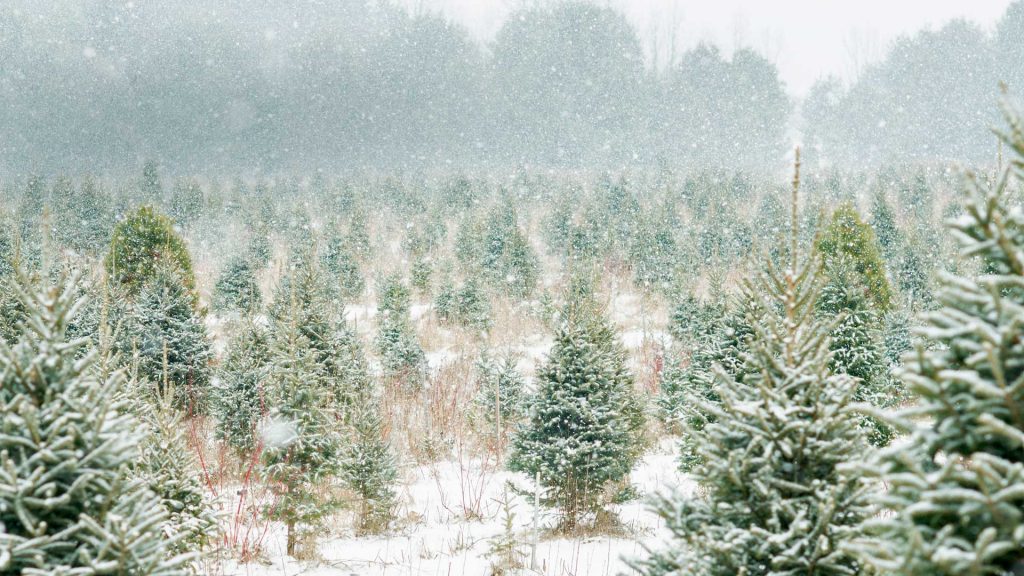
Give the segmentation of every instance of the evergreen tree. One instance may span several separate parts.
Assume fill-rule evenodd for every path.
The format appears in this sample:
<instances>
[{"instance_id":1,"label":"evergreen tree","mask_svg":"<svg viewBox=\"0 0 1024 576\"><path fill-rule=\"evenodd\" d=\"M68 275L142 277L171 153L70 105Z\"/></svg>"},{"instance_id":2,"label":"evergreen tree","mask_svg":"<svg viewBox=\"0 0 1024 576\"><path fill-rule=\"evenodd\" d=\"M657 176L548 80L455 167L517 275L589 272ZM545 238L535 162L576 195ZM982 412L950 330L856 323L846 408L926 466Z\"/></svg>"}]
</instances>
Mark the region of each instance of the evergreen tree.
<instances>
[{"instance_id":1,"label":"evergreen tree","mask_svg":"<svg viewBox=\"0 0 1024 576\"><path fill-rule=\"evenodd\" d=\"M504 444L505 430L515 428L526 414L526 397L525 382L516 367L516 359L512 356L506 356L501 359L496 359L482 353L477 363L477 390L474 400L485 422L494 428L495 432L494 436L499 439L500 443Z\"/></svg>"},{"instance_id":2,"label":"evergreen tree","mask_svg":"<svg viewBox=\"0 0 1024 576\"><path fill-rule=\"evenodd\" d=\"M900 233L896 221L895 213L885 194L884 188L879 188L875 193L872 199L870 224L878 240L879 245L887 262L893 262L897 256L900 240Z\"/></svg>"},{"instance_id":3,"label":"evergreen tree","mask_svg":"<svg viewBox=\"0 0 1024 576\"><path fill-rule=\"evenodd\" d=\"M129 295L134 296L148 280L155 276L158 267L167 266L180 276L183 284L190 291L194 290L195 282L191 258L185 244L170 219L158 213L151 207L143 206L119 223L114 230L109 250L105 262L106 270L111 281L126 286Z\"/></svg>"},{"instance_id":4,"label":"evergreen tree","mask_svg":"<svg viewBox=\"0 0 1024 576\"><path fill-rule=\"evenodd\" d=\"M216 381L213 387L213 412L216 417L216 436L225 441L240 454L248 455L258 447L258 426L270 408L266 389L264 385L269 368L270 356L268 337L264 328L250 321L241 327L229 343L226 356L218 368Z\"/></svg>"},{"instance_id":5,"label":"evergreen tree","mask_svg":"<svg viewBox=\"0 0 1024 576\"><path fill-rule=\"evenodd\" d=\"M994 185L981 184L973 174L966 179L965 214L949 225L964 255L986 265L990 272L972 279L943 273L938 298L941 308L923 315L922 335L934 344L908 355L902 378L917 401L894 419L910 431L910 439L883 452L865 471L887 487L877 498L874 519L866 523L867 536L853 548L872 566L884 574L1007 575L1018 572L1024 562L1024 424L1024 393L1020 384L1022 371L1021 325L1024 320L1024 259L1024 220L1019 207L1011 198L1013 188L1021 183L1024 166L1024 125L1016 111L1006 108L1010 131L1002 137L1014 156Z\"/></svg>"},{"instance_id":6,"label":"evergreen tree","mask_svg":"<svg viewBox=\"0 0 1024 576\"><path fill-rule=\"evenodd\" d=\"M852 204L846 203L836 209L828 225L816 242L816 249L821 255L824 262L826 276L831 278L835 273L832 266L844 263L851 263L861 285L866 288L870 303L880 313L886 312L891 306L892 294L881 255L878 241L872 228L861 220L860 215Z\"/></svg>"},{"instance_id":7,"label":"evergreen tree","mask_svg":"<svg viewBox=\"0 0 1024 576\"><path fill-rule=\"evenodd\" d=\"M700 463L692 472L702 489L693 495L660 497L655 507L673 534L676 543L635 566L644 574L749 575L847 575L859 573L857 562L841 550L865 515L865 482L840 473L841 464L864 457L865 446L851 407L856 385L850 377L831 375L828 334L831 327L818 321L814 305L822 283L817 260L799 262L796 252L797 233L794 209L789 266L782 270L768 259L763 272L743 284L743 298L758 309L749 351L741 356L746 366L742 382L719 368L716 373L717 402L703 402L703 409L714 417L697 434Z\"/></svg>"},{"instance_id":8,"label":"evergreen tree","mask_svg":"<svg viewBox=\"0 0 1024 576\"><path fill-rule=\"evenodd\" d=\"M222 310L236 310L244 312L253 312L259 309L262 302L262 296L256 275L256 270L253 263L249 258L237 256L229 260L215 283L214 306Z\"/></svg>"},{"instance_id":9,"label":"evergreen tree","mask_svg":"<svg viewBox=\"0 0 1024 576\"><path fill-rule=\"evenodd\" d=\"M539 475L542 503L560 508L562 530L572 531L585 515L602 512L608 488L626 478L640 455L641 434L643 415L640 402L633 389L632 378L625 366L625 353L617 341L614 330L592 298L573 294L563 313L563 323L556 335L554 345L538 375L537 389L529 401L529 418L516 432L508 465L511 470Z\"/></svg>"},{"instance_id":10,"label":"evergreen tree","mask_svg":"<svg viewBox=\"0 0 1024 576\"><path fill-rule=\"evenodd\" d=\"M178 181L173 188L170 200L169 214L180 226L188 226L200 216L205 202L203 191L198 182L190 179L183 181Z\"/></svg>"},{"instance_id":11,"label":"evergreen tree","mask_svg":"<svg viewBox=\"0 0 1024 576\"><path fill-rule=\"evenodd\" d=\"M862 286L850 263L838 263L832 265L832 276L822 289L817 306L823 320L836 319L830 337L831 369L834 374L847 374L857 380L855 400L868 403L877 408L886 408L894 406L902 399L901 387L891 375L881 336L881 321L868 299L868 291ZM863 423L872 444L882 446L888 444L894 434L892 428L877 419L865 417Z\"/></svg>"},{"instance_id":12,"label":"evergreen tree","mask_svg":"<svg viewBox=\"0 0 1024 576\"><path fill-rule=\"evenodd\" d=\"M145 283L131 307L120 336L118 348L121 353L135 362L138 375L158 386L167 380L175 390L175 406L189 414L205 413L209 391L212 351L205 324L193 307L193 295L183 284L179 275L165 267L159 267L152 278Z\"/></svg>"},{"instance_id":13,"label":"evergreen tree","mask_svg":"<svg viewBox=\"0 0 1024 576\"><path fill-rule=\"evenodd\" d=\"M144 162L142 176L139 186L140 195L143 203L156 205L162 203L164 196L159 174L159 167L156 161L152 160L148 160Z\"/></svg>"},{"instance_id":14,"label":"evergreen tree","mask_svg":"<svg viewBox=\"0 0 1024 576\"><path fill-rule=\"evenodd\" d=\"M340 503L322 489L338 474L342 447L340 436L328 409L329 404L325 384L325 369L318 359L318 350L300 328L301 314L293 298L293 313L277 322L273 333L269 373L273 406L270 423L264 431L264 473L276 490L278 498L267 510L268 517L286 524L286 552L294 557L302 537L313 534Z\"/></svg>"},{"instance_id":15,"label":"evergreen tree","mask_svg":"<svg viewBox=\"0 0 1024 576\"><path fill-rule=\"evenodd\" d=\"M435 301L435 310L439 319L445 322L450 322L480 330L487 330L491 324L490 302L486 294L475 278L469 277L461 288L456 289L454 285L450 283L443 284Z\"/></svg>"},{"instance_id":16,"label":"evergreen tree","mask_svg":"<svg viewBox=\"0 0 1024 576\"><path fill-rule=\"evenodd\" d=\"M137 411L147 431L140 445L140 457L134 464L135 473L159 498L168 515L163 531L172 544L171 549L177 553L208 550L216 543L219 527L212 500L208 495L200 469L185 435L187 427L173 405L173 390L165 384L165 394L159 398L135 398L135 402L142 406Z\"/></svg>"},{"instance_id":17,"label":"evergreen tree","mask_svg":"<svg viewBox=\"0 0 1024 576\"><path fill-rule=\"evenodd\" d=\"M12 348L0 344L0 471L0 574L30 576L92 574L124 574L152 576L174 576L187 574L188 556L175 556L171 551L181 535L165 535L167 515L158 498L142 482L131 478L130 466L139 456L140 432L123 399L123 375L118 371L104 378L97 377L95 352L79 353L85 340L67 341L66 328L81 303L73 300L73 281L63 288L54 288L38 294L21 294L29 317L18 343Z\"/></svg>"},{"instance_id":18,"label":"evergreen tree","mask_svg":"<svg viewBox=\"0 0 1024 576\"><path fill-rule=\"evenodd\" d=\"M365 289L365 285L353 252L347 247L345 239L339 236L333 236L328 241L320 260L325 270L333 276L339 291L341 298L351 299L359 297Z\"/></svg>"},{"instance_id":19,"label":"evergreen tree","mask_svg":"<svg viewBox=\"0 0 1024 576\"><path fill-rule=\"evenodd\" d=\"M379 404L374 398L364 398L358 404L352 415L350 425L352 437L343 452L340 475L347 487L358 495L359 499L357 524L356 529L359 535L377 533L386 529L394 514L397 502L394 488L397 478L397 464L384 434Z\"/></svg>"}]
</instances>

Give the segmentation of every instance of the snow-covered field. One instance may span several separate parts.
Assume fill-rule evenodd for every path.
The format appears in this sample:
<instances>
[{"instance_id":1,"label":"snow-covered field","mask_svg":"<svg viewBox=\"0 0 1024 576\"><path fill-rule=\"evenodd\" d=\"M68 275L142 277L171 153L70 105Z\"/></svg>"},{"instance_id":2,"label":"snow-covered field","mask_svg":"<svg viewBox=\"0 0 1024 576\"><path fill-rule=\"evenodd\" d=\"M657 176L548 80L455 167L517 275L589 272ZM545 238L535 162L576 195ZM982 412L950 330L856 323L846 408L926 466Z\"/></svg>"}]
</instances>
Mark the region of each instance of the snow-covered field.
<instances>
[{"instance_id":1,"label":"snow-covered field","mask_svg":"<svg viewBox=\"0 0 1024 576\"><path fill-rule=\"evenodd\" d=\"M317 560L298 561L284 555L284 528L273 524L263 543L263 561L243 564L232 561L220 566L225 576L307 575L312 576L385 575L484 575L491 574L491 541L504 532L505 509L510 509L514 517L514 530L527 566L519 573L558 576L619 574L629 570L623 559L641 554L643 544L656 545L667 531L645 504L646 496L670 486L692 491L692 483L677 470L675 441L668 439L651 449L630 477L642 498L614 507L622 526L616 533L587 534L575 537L554 537L546 531L556 521L549 510L539 511L540 534L536 546L536 569L529 569L535 508L530 500L507 489L509 482L527 488L527 477L498 469L491 463L474 460L463 463L454 460L410 469L400 490L402 501L397 527L389 534L373 537L357 537L346 531L333 532L320 540ZM351 525L341 518L334 524L340 527Z\"/></svg>"}]
</instances>

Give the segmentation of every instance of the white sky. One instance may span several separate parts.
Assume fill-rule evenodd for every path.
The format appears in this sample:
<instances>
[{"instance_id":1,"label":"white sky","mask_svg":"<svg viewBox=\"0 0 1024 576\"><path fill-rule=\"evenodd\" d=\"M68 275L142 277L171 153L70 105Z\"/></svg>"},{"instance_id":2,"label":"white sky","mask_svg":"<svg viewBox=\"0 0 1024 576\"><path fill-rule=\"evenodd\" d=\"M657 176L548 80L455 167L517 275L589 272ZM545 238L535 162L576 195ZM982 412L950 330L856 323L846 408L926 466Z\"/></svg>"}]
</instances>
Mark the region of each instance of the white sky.
<instances>
[{"instance_id":1,"label":"white sky","mask_svg":"<svg viewBox=\"0 0 1024 576\"><path fill-rule=\"evenodd\" d=\"M703 40L713 42L728 51L739 45L753 47L773 60L778 66L783 79L792 93L802 95L819 77L833 73L849 79L864 61L880 58L895 37L925 28L937 28L952 18L965 17L990 30L1012 0L603 0L604 4L616 7L627 15L642 38L646 50L650 51L653 38L661 38L660 45L665 48L672 21L678 22L678 43L685 48ZM452 19L465 25L477 39L491 40L512 8L524 2L543 3L543 0L406 0L422 8L441 10Z\"/></svg>"}]
</instances>

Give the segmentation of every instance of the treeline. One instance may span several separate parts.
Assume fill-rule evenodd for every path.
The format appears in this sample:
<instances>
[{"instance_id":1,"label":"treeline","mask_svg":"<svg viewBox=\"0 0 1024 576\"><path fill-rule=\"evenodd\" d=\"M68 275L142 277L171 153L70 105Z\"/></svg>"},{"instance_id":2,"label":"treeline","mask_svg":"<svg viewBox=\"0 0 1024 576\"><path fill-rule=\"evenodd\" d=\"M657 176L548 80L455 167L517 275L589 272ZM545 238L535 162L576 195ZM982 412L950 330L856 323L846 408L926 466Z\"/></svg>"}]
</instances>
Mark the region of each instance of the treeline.
<instances>
[{"instance_id":1,"label":"treeline","mask_svg":"<svg viewBox=\"0 0 1024 576\"><path fill-rule=\"evenodd\" d=\"M845 86L836 78L824 78L811 89L802 105L805 145L812 159L852 169L888 162L950 162L995 164L999 153L997 140L990 129L999 123L997 109L1000 82L1007 84L1011 93L1020 94L1024 81L1024 2L1013 2L991 33L966 20L955 20L936 30L928 30L898 40L883 60L866 68L855 82Z\"/></svg>"},{"instance_id":2,"label":"treeline","mask_svg":"<svg viewBox=\"0 0 1024 576\"><path fill-rule=\"evenodd\" d=\"M777 168L782 165L785 132L792 105L773 64L747 48L728 56L705 45L684 54L672 68L656 74L647 68L638 34L621 13L584 2L560 2L544 8L523 8L511 15L492 43L482 47L462 29L433 14L415 15L386 3L337 2L323 3L177 2L112 4L96 0L75 3L74 9L61 3L17 0L0 5L0 125L5 126L0 168L9 172L124 172L153 157L175 172L377 167L416 168L441 164L591 166L659 162Z\"/></svg>"}]
</instances>

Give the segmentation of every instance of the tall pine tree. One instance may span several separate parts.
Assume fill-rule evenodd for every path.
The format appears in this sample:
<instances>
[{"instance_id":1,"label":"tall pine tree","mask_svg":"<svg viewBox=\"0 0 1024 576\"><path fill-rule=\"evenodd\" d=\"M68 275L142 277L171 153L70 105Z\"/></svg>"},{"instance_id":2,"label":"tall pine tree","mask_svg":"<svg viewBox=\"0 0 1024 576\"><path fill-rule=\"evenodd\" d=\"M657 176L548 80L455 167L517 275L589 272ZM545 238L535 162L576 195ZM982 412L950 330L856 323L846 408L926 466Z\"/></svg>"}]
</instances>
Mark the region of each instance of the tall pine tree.
<instances>
[{"instance_id":1,"label":"tall pine tree","mask_svg":"<svg viewBox=\"0 0 1024 576\"><path fill-rule=\"evenodd\" d=\"M1002 138L1014 155L994 185L981 184L973 174L966 179L965 213L950 224L963 256L976 259L985 274L972 278L943 273L938 298L941 308L923 315L922 335L933 344L909 356L902 377L917 403L900 413L896 420L911 432L910 439L885 451L866 471L888 487L877 499L876 517L865 525L868 535L853 548L870 564L884 574L1003 575L1018 573L1024 566L1024 376L1024 347L1021 342L1021 328L1024 323L1024 212L1010 197L1024 179L1024 126L1016 110L1005 107L1010 129Z\"/></svg>"}]
</instances>

